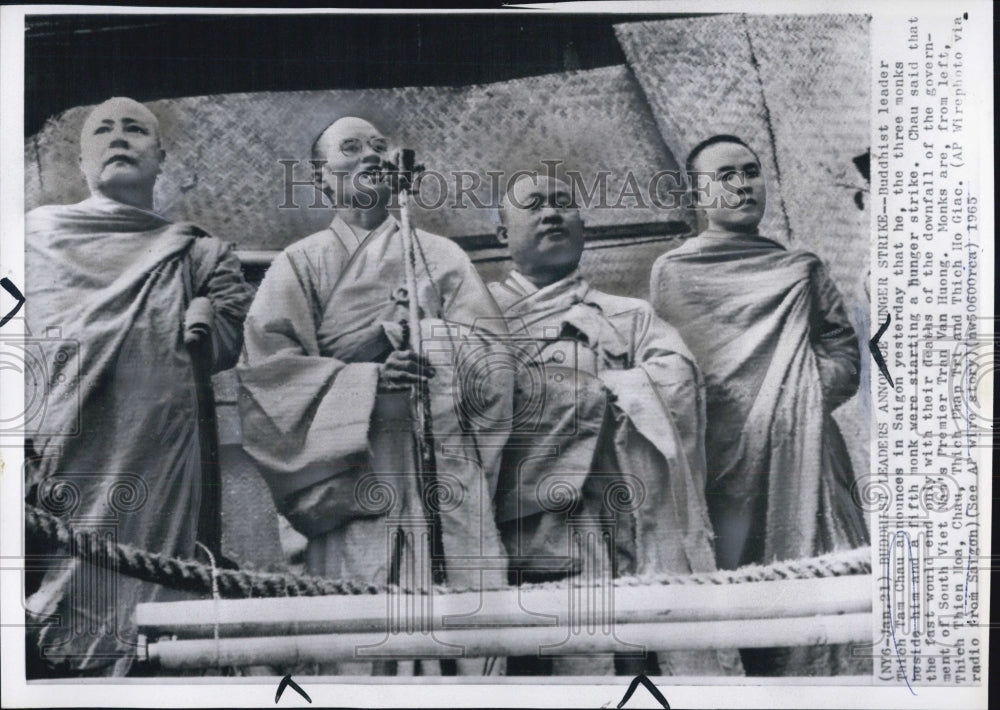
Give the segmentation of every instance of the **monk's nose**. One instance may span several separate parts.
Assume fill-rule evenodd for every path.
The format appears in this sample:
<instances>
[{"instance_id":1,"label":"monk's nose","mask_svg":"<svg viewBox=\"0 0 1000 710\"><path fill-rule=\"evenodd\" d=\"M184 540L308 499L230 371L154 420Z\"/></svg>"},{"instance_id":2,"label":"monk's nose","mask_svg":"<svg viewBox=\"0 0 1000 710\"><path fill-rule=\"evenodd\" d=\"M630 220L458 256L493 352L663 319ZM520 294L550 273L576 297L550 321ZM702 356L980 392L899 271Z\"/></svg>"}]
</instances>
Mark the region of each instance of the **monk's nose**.
<instances>
[{"instance_id":1,"label":"monk's nose","mask_svg":"<svg viewBox=\"0 0 1000 710\"><path fill-rule=\"evenodd\" d=\"M368 143L363 143L363 153L362 162L369 163L380 163L382 159L382 155L378 152Z\"/></svg>"}]
</instances>

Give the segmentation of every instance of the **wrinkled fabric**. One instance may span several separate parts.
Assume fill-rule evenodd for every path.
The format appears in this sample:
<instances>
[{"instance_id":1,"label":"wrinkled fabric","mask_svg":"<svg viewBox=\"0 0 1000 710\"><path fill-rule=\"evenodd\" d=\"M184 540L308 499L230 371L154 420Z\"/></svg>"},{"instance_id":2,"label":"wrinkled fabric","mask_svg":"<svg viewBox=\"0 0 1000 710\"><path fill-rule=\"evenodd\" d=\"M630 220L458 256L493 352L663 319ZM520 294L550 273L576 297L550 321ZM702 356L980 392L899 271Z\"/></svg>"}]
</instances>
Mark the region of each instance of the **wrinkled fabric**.
<instances>
[{"instance_id":1,"label":"wrinkled fabric","mask_svg":"<svg viewBox=\"0 0 1000 710\"><path fill-rule=\"evenodd\" d=\"M507 320L512 350L521 342L521 364L515 397L515 411L535 414L516 421L502 468L496 508L505 542L520 569L561 577L609 564L601 556L612 559L616 574L649 574L715 571L711 527L704 500L704 409L699 371L677 331L654 314L648 302L597 292L577 273L538 290L515 272L504 282L489 285ZM660 653L657 672L668 674L682 667L686 673L722 675L742 671L733 651ZM578 536L606 536L608 549L574 548ZM590 659L576 671L593 675L597 659ZM611 654L604 658L601 673L615 672ZM573 672L572 662L562 671Z\"/></svg>"},{"instance_id":2,"label":"wrinkled fabric","mask_svg":"<svg viewBox=\"0 0 1000 710\"><path fill-rule=\"evenodd\" d=\"M183 319L188 304L195 297L208 297L215 312L212 340L213 372L232 366L240 350L242 321L252 297L231 247L189 224L172 224L157 214L96 196L75 205L40 207L26 215L26 318L36 352L46 365L41 377L26 382L26 397L43 397L44 407L27 435L37 456L29 469L28 494L37 505L66 519L80 530L99 530L116 541L172 556L193 557L200 501L201 471L196 394L191 360L183 341ZM134 660L136 634L134 610L137 603L161 598L162 589L85 564L54 564L27 603L29 613L45 621L36 634L46 658L61 667L78 672L123 675Z\"/></svg>"},{"instance_id":3,"label":"wrinkled fabric","mask_svg":"<svg viewBox=\"0 0 1000 710\"><path fill-rule=\"evenodd\" d=\"M710 509L760 508L760 518L753 521L739 564L805 557L865 545L868 532L849 495L853 474L846 446L832 417L832 410L857 390L860 351L840 297L818 258L807 252L791 252L763 237L704 233L658 259L652 272L651 291L656 312L676 326L695 354L707 385L708 496Z\"/></svg>"},{"instance_id":4,"label":"wrinkled fabric","mask_svg":"<svg viewBox=\"0 0 1000 710\"><path fill-rule=\"evenodd\" d=\"M308 539L306 557L308 573L412 588L431 584L428 541L431 534L420 489L413 399L406 393L378 392L378 368L401 338L400 322L408 317L402 232L392 217L359 240L339 216L328 229L297 242L277 257L264 278L246 323L246 358L239 368L244 447L259 465L280 512ZM446 582L452 586L506 587L504 557L492 510L500 452L508 434L513 384L507 376L482 366L503 355L503 324L497 308L464 251L446 239L417 230L415 257L422 346L437 374L428 382L441 506L439 514ZM329 673L401 672L395 665L359 663L326 668ZM481 660L460 658L460 672L482 673ZM481 558L489 559L486 571L476 566Z\"/></svg>"},{"instance_id":5,"label":"wrinkled fabric","mask_svg":"<svg viewBox=\"0 0 1000 710\"><path fill-rule=\"evenodd\" d=\"M656 312L676 326L695 355L705 378L707 398L707 499L716 534L717 559L721 568L807 557L862 546L868 543L867 524L850 496L854 477L846 445L832 416L833 409L854 394L858 385L859 349L840 296L819 259L809 252L791 251L761 236L706 232L656 260L651 274L651 298ZM851 665L859 673L870 672L870 661L852 660L846 645L743 652L748 672L782 674L836 673Z\"/></svg>"}]
</instances>

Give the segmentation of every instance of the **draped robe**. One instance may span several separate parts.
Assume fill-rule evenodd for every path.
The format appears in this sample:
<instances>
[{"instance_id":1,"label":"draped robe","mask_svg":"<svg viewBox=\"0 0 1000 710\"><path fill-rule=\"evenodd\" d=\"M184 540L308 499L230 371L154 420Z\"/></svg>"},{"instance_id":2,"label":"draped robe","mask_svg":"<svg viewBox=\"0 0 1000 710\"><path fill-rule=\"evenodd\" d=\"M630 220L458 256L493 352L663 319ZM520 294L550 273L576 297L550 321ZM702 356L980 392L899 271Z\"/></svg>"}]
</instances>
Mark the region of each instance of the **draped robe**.
<instances>
[{"instance_id":1,"label":"draped robe","mask_svg":"<svg viewBox=\"0 0 1000 710\"><path fill-rule=\"evenodd\" d=\"M231 247L190 224L173 224L155 213L94 196L78 204L37 208L26 215L26 311L29 353L45 366L29 370L26 386L29 412L39 412L25 435L37 455L27 470L29 499L82 530L99 530L103 536L154 552L189 558L194 555L201 493L201 469L196 392L191 359L183 341L183 322L188 303L197 296L208 297L215 313L212 337L213 372L232 366L240 350L242 321L252 297ZM123 675L134 661L136 634L134 611L136 603L163 597L158 587L76 562L53 562L25 607L42 622L31 634L48 660L64 671Z\"/></svg>"},{"instance_id":2,"label":"draped robe","mask_svg":"<svg viewBox=\"0 0 1000 710\"><path fill-rule=\"evenodd\" d=\"M764 237L708 231L656 259L651 276L651 299L656 312L676 326L696 357L706 380L708 504L716 534L717 557L722 568L806 557L868 544L867 526L850 493L854 477L847 448L831 412L857 391L860 351L840 295L817 256L803 251L791 251ZM826 647L828 654L799 649L791 660L770 661L764 672L784 667L798 672L824 674L847 668L847 654L838 654L837 647Z\"/></svg>"},{"instance_id":3,"label":"draped robe","mask_svg":"<svg viewBox=\"0 0 1000 710\"><path fill-rule=\"evenodd\" d=\"M704 501L704 412L700 375L693 358L674 328L656 316L646 301L598 292L577 272L540 290L515 271L503 282L489 285L507 320L512 349L523 339L514 411L526 414L514 420L514 430L504 459L497 499L497 514L506 545L525 579L563 577L600 566L602 561L582 559L586 554L612 557L617 573L647 574L715 571L711 527ZM658 653L658 667L647 671L664 674L725 674L742 672L732 651ZM613 534L613 550L575 550L570 528L586 533L588 521L603 534ZM567 673L610 673L610 656L587 663L567 658L561 664Z\"/></svg>"},{"instance_id":4,"label":"draped robe","mask_svg":"<svg viewBox=\"0 0 1000 710\"><path fill-rule=\"evenodd\" d=\"M492 299L465 253L450 240L416 230L415 268L423 350L436 371L429 384L438 485L443 494L437 522L429 521L418 481L415 425L409 393L378 391L378 366L402 340L400 324L408 315L402 232L392 216L360 239L338 216L328 229L298 241L276 258L263 280L246 322L246 358L239 368L244 448L258 463L279 510L307 540L306 567L313 574L408 587L429 586L428 539L431 523L440 529L448 585L496 588L506 586L506 564L491 509L497 471L510 415L512 383L502 375L475 368L502 353L503 322ZM361 662L332 665L323 672L347 673L394 672L392 664L372 666ZM475 664L459 664L473 673Z\"/></svg>"}]
</instances>

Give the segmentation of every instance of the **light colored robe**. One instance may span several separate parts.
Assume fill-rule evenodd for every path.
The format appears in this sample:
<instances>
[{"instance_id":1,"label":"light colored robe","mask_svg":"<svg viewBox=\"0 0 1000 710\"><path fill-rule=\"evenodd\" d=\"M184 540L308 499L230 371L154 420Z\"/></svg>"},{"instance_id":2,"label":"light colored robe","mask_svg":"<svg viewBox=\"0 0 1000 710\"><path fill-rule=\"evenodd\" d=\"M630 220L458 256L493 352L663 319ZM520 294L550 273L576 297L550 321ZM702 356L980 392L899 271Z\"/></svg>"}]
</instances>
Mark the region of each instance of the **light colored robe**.
<instances>
[{"instance_id":1,"label":"light colored robe","mask_svg":"<svg viewBox=\"0 0 1000 710\"><path fill-rule=\"evenodd\" d=\"M651 275L652 302L658 314L674 323L694 352L707 382L708 504L717 528L720 562L725 567L812 556L867 544L867 528L851 498L850 487L854 479L848 452L831 412L857 391L860 350L841 298L818 258L808 252L790 251L764 237L706 232L656 260ZM747 517L748 526L733 527L725 520Z\"/></svg>"},{"instance_id":2,"label":"light colored robe","mask_svg":"<svg viewBox=\"0 0 1000 710\"><path fill-rule=\"evenodd\" d=\"M392 216L360 240L338 216L329 228L293 244L277 257L264 278L246 322L246 358L239 368L244 447L259 465L279 509L308 540L306 562L308 573L412 588L430 585L428 522L419 491L414 421L408 394L378 392L378 368L400 336L399 322L407 318L402 233ZM448 585L493 588L506 586L506 563L491 509L498 467L510 416L512 383L502 375L473 371L478 360L502 353L503 322L492 299L465 253L449 240L417 230L415 257L423 348L437 371L429 383L438 481L445 493L439 519ZM366 673L372 669L362 663L340 665L325 672Z\"/></svg>"},{"instance_id":3,"label":"light colored robe","mask_svg":"<svg viewBox=\"0 0 1000 710\"><path fill-rule=\"evenodd\" d=\"M846 445L831 412L858 390L860 349L840 295L817 256L807 252L791 251L764 237L708 231L657 259L652 270L650 294L657 313L675 325L695 354L707 382L708 503L717 538L717 556L721 567L809 557L868 544L868 533L864 517L850 496L854 477ZM747 673L809 675L871 673L871 660L852 656L848 645L743 651Z\"/></svg>"},{"instance_id":4,"label":"light colored robe","mask_svg":"<svg viewBox=\"0 0 1000 710\"><path fill-rule=\"evenodd\" d=\"M592 288L578 272L540 290L515 271L503 282L489 285L506 318L513 350L522 338L523 367L519 375L515 411L526 413L515 424L502 469L497 502L498 522L517 568L548 572L549 579L602 565L601 559L586 560L571 545L570 527L613 537L613 549L589 552L614 558L617 573L649 574L715 571L711 529L704 499L704 412L699 371L676 330L655 315L646 301L607 294ZM721 674L741 672L734 652L659 653L660 674ZM611 656L582 663L575 658L556 663L557 673L611 673ZM572 496L577 500L575 509L561 503Z\"/></svg>"},{"instance_id":5,"label":"light colored robe","mask_svg":"<svg viewBox=\"0 0 1000 710\"><path fill-rule=\"evenodd\" d=\"M28 490L38 506L59 514L80 530L98 529L120 541L148 551L189 558L193 556L202 489L196 393L191 360L183 341L183 320L191 299L206 295L215 311L213 372L232 366L240 350L242 321L252 297L231 247L189 224L173 224L158 215L99 196L77 204L36 208L26 216L26 315L47 378L26 384L27 397L40 397L44 407L26 435L39 457L29 469ZM27 603L28 611L47 620L36 632L48 659L73 672L124 675L135 659L135 604L160 598L160 588L85 564L54 564Z\"/></svg>"}]
</instances>

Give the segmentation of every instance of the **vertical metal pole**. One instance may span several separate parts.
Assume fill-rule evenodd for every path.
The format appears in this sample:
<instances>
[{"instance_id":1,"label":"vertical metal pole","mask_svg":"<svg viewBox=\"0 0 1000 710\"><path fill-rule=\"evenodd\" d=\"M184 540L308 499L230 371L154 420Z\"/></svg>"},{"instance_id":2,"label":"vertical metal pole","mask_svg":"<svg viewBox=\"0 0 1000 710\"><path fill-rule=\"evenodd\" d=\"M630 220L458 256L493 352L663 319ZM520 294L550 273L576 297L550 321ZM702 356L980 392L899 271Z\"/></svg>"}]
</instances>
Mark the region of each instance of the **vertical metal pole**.
<instances>
[{"instance_id":1,"label":"vertical metal pole","mask_svg":"<svg viewBox=\"0 0 1000 710\"><path fill-rule=\"evenodd\" d=\"M418 484L423 504L431 531L431 549L430 553L433 582L442 585L446 580L441 522L439 512L436 478L436 459L434 450L430 395L427 383L423 382L411 389L411 408L417 428L418 460ZM411 225L409 211L409 189L400 189L399 197L404 257L404 267L408 302L409 346L419 357L422 353L422 346L415 259L415 235Z\"/></svg>"}]
</instances>

